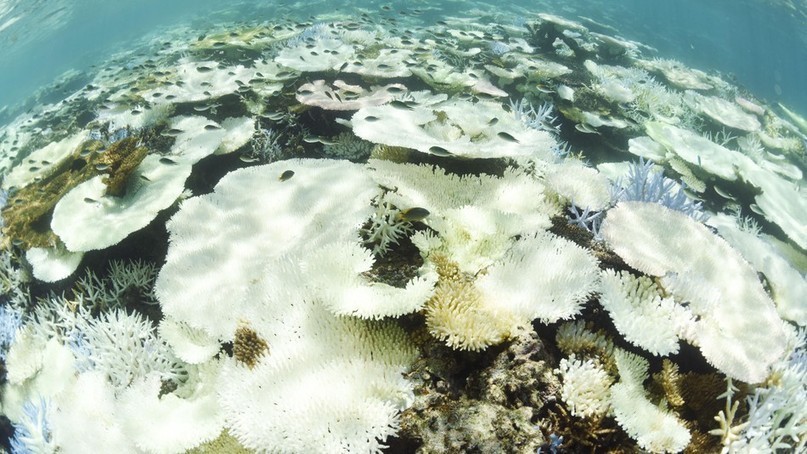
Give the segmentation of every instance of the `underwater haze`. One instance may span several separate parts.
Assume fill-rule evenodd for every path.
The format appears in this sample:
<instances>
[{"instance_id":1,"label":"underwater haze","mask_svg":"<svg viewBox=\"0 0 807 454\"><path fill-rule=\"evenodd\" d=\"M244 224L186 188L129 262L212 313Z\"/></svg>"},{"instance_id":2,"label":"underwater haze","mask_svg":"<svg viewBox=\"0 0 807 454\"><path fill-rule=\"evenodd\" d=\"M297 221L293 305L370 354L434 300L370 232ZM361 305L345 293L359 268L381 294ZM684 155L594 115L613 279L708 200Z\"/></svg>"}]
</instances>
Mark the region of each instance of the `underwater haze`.
<instances>
[{"instance_id":1,"label":"underwater haze","mask_svg":"<svg viewBox=\"0 0 807 454\"><path fill-rule=\"evenodd\" d=\"M804 0L396 1L0 0L0 454L111 453L152 454L339 453L807 453L807 12Z\"/></svg>"},{"instance_id":2,"label":"underwater haze","mask_svg":"<svg viewBox=\"0 0 807 454\"><path fill-rule=\"evenodd\" d=\"M676 59L705 70L719 71L771 102L781 102L805 114L807 110L807 5L800 1L742 0L625 0L617 1L576 0L572 1L545 1L473 2L473 8L487 9L491 13L527 14L531 11L542 11L590 18L605 26L611 27L624 37L642 42L657 49L659 56ZM0 106L11 106L21 102L35 90L69 69L84 71L115 50L124 49L133 41L158 29L192 21L215 21L223 3L210 0L173 0L169 2L154 0L69 0L45 1L3 0L0 4L0 61L4 70L0 73ZM334 11L349 12L356 8L394 16L395 12L420 7L430 11L424 20L466 12L472 2L454 1L382 1L328 2L256 1L228 2L227 18L231 20L246 19L282 17L306 18L312 15ZM379 8L389 4L393 9L390 13Z\"/></svg>"}]
</instances>

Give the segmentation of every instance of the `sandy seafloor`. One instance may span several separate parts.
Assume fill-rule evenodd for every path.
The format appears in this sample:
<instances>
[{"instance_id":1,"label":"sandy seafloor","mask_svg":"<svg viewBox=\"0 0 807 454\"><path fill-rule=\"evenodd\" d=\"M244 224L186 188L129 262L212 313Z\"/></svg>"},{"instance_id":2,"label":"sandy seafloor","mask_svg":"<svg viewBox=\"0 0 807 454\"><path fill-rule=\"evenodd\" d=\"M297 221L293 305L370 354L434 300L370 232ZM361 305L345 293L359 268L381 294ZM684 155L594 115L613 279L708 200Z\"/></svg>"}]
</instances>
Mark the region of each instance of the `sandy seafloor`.
<instances>
[{"instance_id":1,"label":"sandy seafloor","mask_svg":"<svg viewBox=\"0 0 807 454\"><path fill-rule=\"evenodd\" d=\"M807 123L798 89L803 60L786 58L772 36L756 67L738 59L736 46L753 52L754 33L727 44L748 17L714 25L713 34L679 25L681 40L653 36L634 4L532 5L424 1L339 5L320 2L269 4L197 4L191 15L180 1L155 16L150 5L58 4L47 10L0 2L0 37L4 58L21 63L1 78L2 85L19 88L0 110L0 170L3 206L0 263L0 449L13 453L458 452L799 452L807 439L807 279L807 202L803 173L807 168ZM804 22L797 5L775 2L754 6L761 17ZM793 34L792 56L804 54L804 36ZM84 48L84 55L68 59L60 49ZM81 34L71 25L86 17Z\"/></svg>"}]
</instances>

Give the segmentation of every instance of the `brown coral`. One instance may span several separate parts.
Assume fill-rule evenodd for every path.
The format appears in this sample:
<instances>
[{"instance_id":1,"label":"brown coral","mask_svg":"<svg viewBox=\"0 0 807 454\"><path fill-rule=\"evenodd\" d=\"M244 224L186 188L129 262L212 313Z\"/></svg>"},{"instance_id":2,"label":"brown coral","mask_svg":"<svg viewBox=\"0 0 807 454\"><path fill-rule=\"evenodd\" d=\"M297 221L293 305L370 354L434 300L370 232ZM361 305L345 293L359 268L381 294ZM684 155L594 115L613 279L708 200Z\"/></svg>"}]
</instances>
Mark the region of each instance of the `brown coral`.
<instances>
[{"instance_id":1,"label":"brown coral","mask_svg":"<svg viewBox=\"0 0 807 454\"><path fill-rule=\"evenodd\" d=\"M240 324L236 330L233 346L233 352L235 359L253 369L258 363L261 357L268 352L268 343L263 339L253 330L244 324Z\"/></svg>"},{"instance_id":2,"label":"brown coral","mask_svg":"<svg viewBox=\"0 0 807 454\"><path fill-rule=\"evenodd\" d=\"M130 175L139 165L148 153L148 149L138 145L137 139L133 137L128 137L112 145L102 154L97 158L96 163L97 168L103 168L107 175L102 182L107 186L106 195L119 197L125 195L126 185Z\"/></svg>"},{"instance_id":3,"label":"brown coral","mask_svg":"<svg viewBox=\"0 0 807 454\"><path fill-rule=\"evenodd\" d=\"M2 214L5 224L3 231L6 241L14 240L15 244L25 249L36 247L53 247L59 240L50 228L50 220L55 206L64 195L78 185L101 173L110 174L105 181L110 195L122 195L128 176L146 155L148 150L144 147L137 147L138 138L130 137L111 144L103 153L99 153L104 145L99 141L89 141L82 144L72 153L53 165L52 169L38 180L22 188L12 196Z\"/></svg>"}]
</instances>

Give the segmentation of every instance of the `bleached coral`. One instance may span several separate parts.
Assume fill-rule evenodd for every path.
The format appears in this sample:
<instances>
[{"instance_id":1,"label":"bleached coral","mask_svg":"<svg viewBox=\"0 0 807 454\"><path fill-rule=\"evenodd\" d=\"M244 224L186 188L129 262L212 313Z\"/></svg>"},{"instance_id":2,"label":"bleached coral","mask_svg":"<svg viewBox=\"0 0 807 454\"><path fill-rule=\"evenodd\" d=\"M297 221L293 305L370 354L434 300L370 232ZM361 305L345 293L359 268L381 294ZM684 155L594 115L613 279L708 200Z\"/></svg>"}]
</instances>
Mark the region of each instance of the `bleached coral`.
<instances>
[{"instance_id":1,"label":"bleached coral","mask_svg":"<svg viewBox=\"0 0 807 454\"><path fill-rule=\"evenodd\" d=\"M690 323L689 315L685 309L674 302L672 298L663 298L659 289L647 276L635 277L624 271L618 273L611 270L602 271L602 283L600 303L609 313L617 330L630 342L656 355L664 356L679 351L678 333L684 331L686 325Z\"/></svg>"},{"instance_id":2,"label":"bleached coral","mask_svg":"<svg viewBox=\"0 0 807 454\"><path fill-rule=\"evenodd\" d=\"M98 319L84 320L77 326L78 331L73 350L79 357L78 361L85 361L88 368L103 371L115 389L119 391L127 387L135 380L142 378L151 373L157 373L159 377L167 381L177 381L184 375L182 369L164 342L157 338L156 331L147 320L136 314L130 315L121 310L117 309L103 314Z\"/></svg>"},{"instance_id":3,"label":"bleached coral","mask_svg":"<svg viewBox=\"0 0 807 454\"><path fill-rule=\"evenodd\" d=\"M370 270L374 260L373 253L354 242L341 242L325 245L306 258L302 266L309 277L312 297L320 299L326 308L338 315L349 315L368 318L396 317L417 311L430 297L437 279L436 273L428 272L409 281L404 288L396 288L384 283L370 282L362 275Z\"/></svg>"},{"instance_id":4,"label":"bleached coral","mask_svg":"<svg viewBox=\"0 0 807 454\"><path fill-rule=\"evenodd\" d=\"M296 93L296 99L304 105L319 107L326 110L345 111L354 111L364 107L381 105L391 101L400 94L406 92L406 86L399 84L391 84L367 89L361 86L349 84L342 80L336 80L330 85L320 79L300 86Z\"/></svg>"},{"instance_id":5,"label":"bleached coral","mask_svg":"<svg viewBox=\"0 0 807 454\"><path fill-rule=\"evenodd\" d=\"M429 211L430 215L423 222L438 232L440 237L422 244L430 249L421 249L421 254L426 256L435 248L444 251L467 272L474 273L500 259L510 246L513 237L536 232L550 226L549 215L557 212L558 208L545 198L543 185L539 181L519 171L508 169L501 178L489 175L461 176L450 174L441 169L423 165L401 164L373 159L369 161L373 177L382 187L395 188L394 192L386 193L385 198L398 207L421 207Z\"/></svg>"},{"instance_id":6,"label":"bleached coral","mask_svg":"<svg viewBox=\"0 0 807 454\"><path fill-rule=\"evenodd\" d=\"M257 307L244 296L247 290L265 276L264 267L283 256L301 257L320 246L333 242L358 241L358 228L371 214L371 201L381 191L360 166L344 161L322 160L289 160L234 171L225 176L212 194L186 200L181 209L167 224L172 240L166 261L157 279L156 292L166 315L193 328L205 331L209 337L230 341L240 319L250 319ZM288 169L295 173L290 179L282 181L278 178ZM235 301L239 304L221 305L221 301ZM221 229L221 222L230 225L231 229ZM198 219L209 219L206 223L199 224ZM230 270L223 275L220 269Z\"/></svg>"},{"instance_id":7,"label":"bleached coral","mask_svg":"<svg viewBox=\"0 0 807 454\"><path fill-rule=\"evenodd\" d=\"M778 316L773 302L765 292L755 272L738 252L700 223L683 214L654 203L638 202L622 202L610 210L602 226L602 235L613 249L632 267L650 275L660 277L663 287L680 303L685 303L698 319L683 337L696 344L709 362L729 376L751 383L757 383L765 379L770 368L785 352L784 323Z\"/></svg>"},{"instance_id":8,"label":"bleached coral","mask_svg":"<svg viewBox=\"0 0 807 454\"><path fill-rule=\"evenodd\" d=\"M373 144L359 138L348 132L343 132L336 136L334 143L329 143L324 146L323 151L326 156L336 159L346 159L355 162L359 162L365 160L369 157L373 147Z\"/></svg>"},{"instance_id":9,"label":"bleached coral","mask_svg":"<svg viewBox=\"0 0 807 454\"><path fill-rule=\"evenodd\" d=\"M224 418L215 391L215 373L205 377L206 383L192 382L192 394L185 396L179 396L183 391L167 393L162 390L162 380L159 374L151 373L132 382L118 397L116 411L122 429L129 437L132 445L146 452L164 454L184 453L190 448L217 437L223 428Z\"/></svg>"},{"instance_id":10,"label":"bleached coral","mask_svg":"<svg viewBox=\"0 0 807 454\"><path fill-rule=\"evenodd\" d=\"M410 105L398 101L380 106L365 107L357 111L351 119L354 133L363 139L379 144L412 148L424 153L442 156L455 156L471 158L536 157L549 159L548 149L555 143L550 133L530 128L517 119L513 113L505 111L501 104L487 101L473 102L453 99L432 106Z\"/></svg>"},{"instance_id":11,"label":"bleached coral","mask_svg":"<svg viewBox=\"0 0 807 454\"><path fill-rule=\"evenodd\" d=\"M646 398L640 388L628 386L622 383L618 383L611 387L611 404L616 418L620 425L642 448L652 452L680 452L686 447L690 439L690 434L681 421L670 413L660 409Z\"/></svg>"},{"instance_id":12,"label":"bleached coral","mask_svg":"<svg viewBox=\"0 0 807 454\"><path fill-rule=\"evenodd\" d=\"M544 176L544 180L548 188L557 194L565 200L573 203L577 206L597 211L607 208L611 201L610 182L606 177L595 169L587 166L575 159L566 159L560 163L549 167Z\"/></svg>"},{"instance_id":13,"label":"bleached coral","mask_svg":"<svg viewBox=\"0 0 807 454\"><path fill-rule=\"evenodd\" d=\"M367 238L364 243L372 246L372 250L374 254L382 255L389 251L391 244L398 244L403 237L411 232L411 223L402 219L401 212L382 196L380 199L375 202L376 207L375 211L369 220L369 225L364 228Z\"/></svg>"},{"instance_id":14,"label":"bleached coral","mask_svg":"<svg viewBox=\"0 0 807 454\"><path fill-rule=\"evenodd\" d=\"M10 441L12 452L21 454L28 453L51 453L56 452L56 447L51 435L50 422L52 410L52 406L47 399L42 397L25 403L23 409L23 416L18 422L14 424L15 431L13 436Z\"/></svg>"},{"instance_id":15,"label":"bleached coral","mask_svg":"<svg viewBox=\"0 0 807 454\"><path fill-rule=\"evenodd\" d=\"M509 312L525 322L537 319L544 323L552 323L562 319L568 319L577 314L590 296L599 289L599 271L597 259L583 248L567 240L545 231L518 239L502 260L487 269L486 273L477 279L477 285L484 299L495 303L496 310Z\"/></svg>"},{"instance_id":16,"label":"bleached coral","mask_svg":"<svg viewBox=\"0 0 807 454\"><path fill-rule=\"evenodd\" d=\"M785 360L774 366L773 378L769 385L757 388L747 399L748 417L739 438L730 448L741 451L748 450L752 452L775 452L779 450L798 452L803 451L807 442L807 378L807 350L805 350L805 332L801 330L795 351Z\"/></svg>"},{"instance_id":17,"label":"bleached coral","mask_svg":"<svg viewBox=\"0 0 807 454\"><path fill-rule=\"evenodd\" d=\"M563 400L569 407L572 415L583 418L593 418L605 416L610 407L610 388L614 380L598 363L591 359L579 360L573 355L569 358L560 360L559 369L563 383L560 393Z\"/></svg>"},{"instance_id":18,"label":"bleached coral","mask_svg":"<svg viewBox=\"0 0 807 454\"><path fill-rule=\"evenodd\" d=\"M760 228L746 218L739 219L723 214L717 214L708 221L709 225L716 228L721 236L740 252L747 261L759 272L763 273L771 289L771 296L781 317L794 322L801 326L807 325L807 307L804 303L803 295L807 294L807 278L793 265L777 251L770 241L758 235Z\"/></svg>"},{"instance_id":19,"label":"bleached coral","mask_svg":"<svg viewBox=\"0 0 807 454\"><path fill-rule=\"evenodd\" d=\"M515 327L519 326L520 320L508 313L497 313L492 305L484 299L472 281L464 279L462 280L447 280L439 283L433 296L425 308L426 323L432 335L454 349L478 351L499 343L511 336Z\"/></svg>"},{"instance_id":20,"label":"bleached coral","mask_svg":"<svg viewBox=\"0 0 807 454\"><path fill-rule=\"evenodd\" d=\"M365 321L351 317L336 317L314 300L306 300L301 290L284 286L283 294L273 298L271 311L253 319L256 332L268 341L270 351L252 369L231 360L225 361L217 388L229 430L245 447L276 452L330 451L379 452L386 438L395 432L398 412L411 403L411 385L400 375L414 359L415 350L402 330L389 323ZM301 283L304 277L294 275L293 267L286 267L275 283L265 282L254 289L255 296L278 294L278 283Z\"/></svg>"},{"instance_id":21,"label":"bleached coral","mask_svg":"<svg viewBox=\"0 0 807 454\"><path fill-rule=\"evenodd\" d=\"M56 205L50 226L63 242L69 251L85 251L102 249L118 243L132 233L144 227L156 217L159 211L172 205L185 189L185 180L190 176L193 165L204 157L219 151L233 151L231 143L227 145L232 136L242 136L241 130L249 130L249 135L240 138L246 144L253 131L252 120L247 121L223 122L221 126L207 127L212 123L204 117L180 117L172 120L172 126L183 131L176 138L169 158L152 153L146 156L128 180L125 194L120 197L107 195L103 176L99 175L75 187L62 197Z\"/></svg>"}]
</instances>

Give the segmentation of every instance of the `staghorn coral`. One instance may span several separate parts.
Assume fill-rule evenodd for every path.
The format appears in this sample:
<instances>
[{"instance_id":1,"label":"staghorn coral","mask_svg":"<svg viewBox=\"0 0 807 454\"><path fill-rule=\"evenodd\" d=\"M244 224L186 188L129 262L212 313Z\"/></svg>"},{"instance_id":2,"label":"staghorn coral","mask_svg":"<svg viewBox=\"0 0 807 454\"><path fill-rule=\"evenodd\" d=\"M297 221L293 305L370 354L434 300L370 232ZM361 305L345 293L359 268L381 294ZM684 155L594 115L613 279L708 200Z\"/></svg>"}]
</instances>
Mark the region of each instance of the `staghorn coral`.
<instances>
[{"instance_id":1,"label":"staghorn coral","mask_svg":"<svg viewBox=\"0 0 807 454\"><path fill-rule=\"evenodd\" d=\"M23 408L23 416L14 426L15 430L14 435L10 442L12 452L16 454L37 453L51 453L56 451L56 445L52 439L50 422L52 410L53 412L51 401L41 396L40 398L26 402Z\"/></svg>"}]
</instances>

